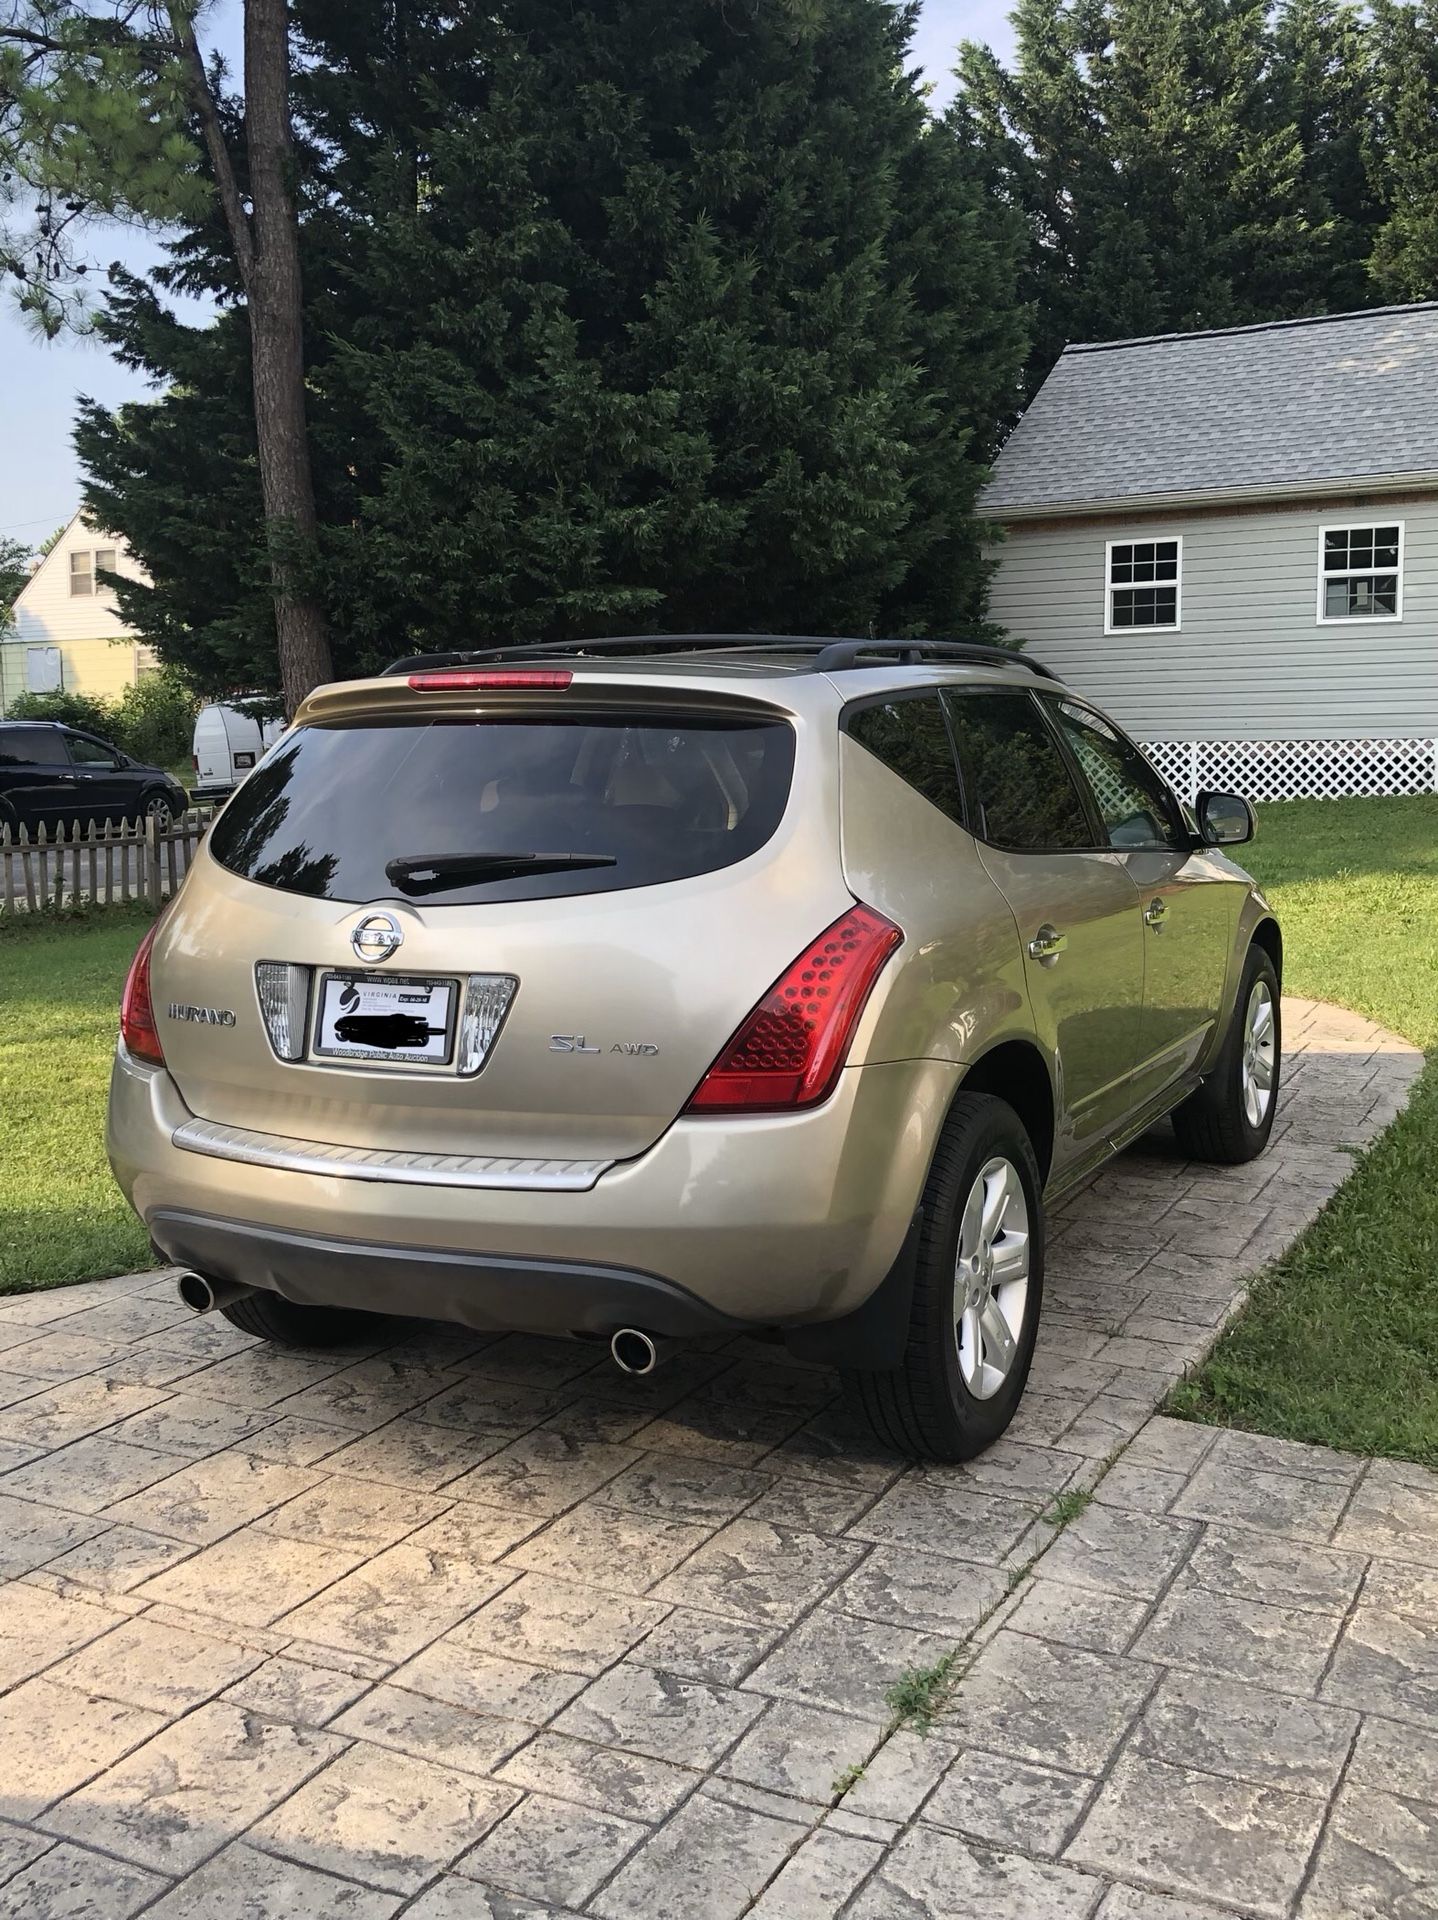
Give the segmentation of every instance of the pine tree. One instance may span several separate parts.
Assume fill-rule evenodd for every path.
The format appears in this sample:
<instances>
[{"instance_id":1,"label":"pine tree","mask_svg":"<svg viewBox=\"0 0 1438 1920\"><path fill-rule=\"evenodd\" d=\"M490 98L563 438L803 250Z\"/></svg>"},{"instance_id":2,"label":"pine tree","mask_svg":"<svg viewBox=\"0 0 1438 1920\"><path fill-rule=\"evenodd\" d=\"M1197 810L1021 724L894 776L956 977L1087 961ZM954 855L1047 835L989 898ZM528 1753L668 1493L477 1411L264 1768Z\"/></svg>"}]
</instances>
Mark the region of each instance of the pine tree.
<instances>
[{"instance_id":1,"label":"pine tree","mask_svg":"<svg viewBox=\"0 0 1438 1920\"><path fill-rule=\"evenodd\" d=\"M541 0L486 11L298 0L305 59L297 84L310 422L320 520L319 582L342 671L372 666L410 648L660 628L949 630L980 615L983 571L970 508L1003 420L1016 404L1024 335L1013 286L1016 235L927 112L902 63L913 11L878 0L615 0L600 10ZM92 502L128 539L156 582L126 607L169 656L189 659L211 685L261 661L250 437L232 391L237 343L226 323L203 335L174 327L145 288L129 283L105 325L118 350L175 386L154 406L87 410L80 435ZM198 230L171 272L192 284L214 270Z\"/></svg>"},{"instance_id":2,"label":"pine tree","mask_svg":"<svg viewBox=\"0 0 1438 1920\"><path fill-rule=\"evenodd\" d=\"M1028 383L1036 387L1065 343L1263 319L1321 309L1331 254L1331 209L1309 183L1296 113L1279 79L1279 59L1264 0L1021 0L1014 16L1018 52L1008 72L985 49L964 48L953 125L981 177L1022 214L1030 237L1026 290L1038 310Z\"/></svg>"},{"instance_id":3,"label":"pine tree","mask_svg":"<svg viewBox=\"0 0 1438 1920\"><path fill-rule=\"evenodd\" d=\"M1282 0L1275 23L1275 78L1281 113L1295 126L1300 146L1309 226L1328 235L1326 245L1315 265L1314 310L1345 311L1371 304L1378 296L1367 265L1383 211L1365 162L1364 148L1373 107L1374 78L1370 29L1354 0Z\"/></svg>"},{"instance_id":4,"label":"pine tree","mask_svg":"<svg viewBox=\"0 0 1438 1920\"><path fill-rule=\"evenodd\" d=\"M1387 204L1387 218L1378 233L1369 267L1381 298L1397 302L1438 297L1438 7L1433 0L1373 0L1373 112L1369 130L1368 161L1372 186Z\"/></svg>"},{"instance_id":5,"label":"pine tree","mask_svg":"<svg viewBox=\"0 0 1438 1920\"><path fill-rule=\"evenodd\" d=\"M195 31L198 0L4 0L0 18L0 196L34 200L34 232L22 243L0 228L0 266L21 282L21 305L51 335L74 316L74 291L87 271L74 236L95 215L126 214L169 224L213 215L227 243L227 266L213 290L243 297L250 345L248 371L280 674L288 709L332 673L324 616L313 586L316 516L307 429L297 217L292 194L290 27L287 0L244 0L244 98L239 104L222 96L220 68L206 62Z\"/></svg>"}]
</instances>

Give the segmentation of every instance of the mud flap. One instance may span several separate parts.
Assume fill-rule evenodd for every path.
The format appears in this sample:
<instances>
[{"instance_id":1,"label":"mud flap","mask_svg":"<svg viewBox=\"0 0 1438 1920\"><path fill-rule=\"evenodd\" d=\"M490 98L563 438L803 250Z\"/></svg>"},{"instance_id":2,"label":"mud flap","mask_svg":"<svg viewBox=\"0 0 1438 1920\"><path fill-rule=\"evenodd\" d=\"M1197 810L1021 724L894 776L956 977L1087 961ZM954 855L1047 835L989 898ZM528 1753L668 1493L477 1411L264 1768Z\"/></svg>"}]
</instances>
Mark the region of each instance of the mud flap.
<instances>
[{"instance_id":1,"label":"mud flap","mask_svg":"<svg viewBox=\"0 0 1438 1920\"><path fill-rule=\"evenodd\" d=\"M899 1253L891 1269L863 1305L840 1319L785 1329L785 1345L795 1359L840 1368L861 1368L868 1371L890 1371L900 1366L908 1336L923 1211L920 1207L915 1213Z\"/></svg>"}]
</instances>

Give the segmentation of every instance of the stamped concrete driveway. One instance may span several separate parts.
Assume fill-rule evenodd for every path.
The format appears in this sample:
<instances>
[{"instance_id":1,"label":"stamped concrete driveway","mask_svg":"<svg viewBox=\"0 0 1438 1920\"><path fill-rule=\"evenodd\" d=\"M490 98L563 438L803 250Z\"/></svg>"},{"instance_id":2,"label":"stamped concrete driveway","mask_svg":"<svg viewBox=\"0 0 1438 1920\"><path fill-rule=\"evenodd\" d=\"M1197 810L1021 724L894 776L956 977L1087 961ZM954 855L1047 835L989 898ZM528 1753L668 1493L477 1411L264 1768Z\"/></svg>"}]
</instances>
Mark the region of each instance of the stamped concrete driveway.
<instances>
[{"instance_id":1,"label":"stamped concrete driveway","mask_svg":"<svg viewBox=\"0 0 1438 1920\"><path fill-rule=\"evenodd\" d=\"M168 1280L146 1274L0 1304L0 1913L192 1920L512 1920L583 1914L599 1920L945 1920L1189 1920L1229 1912L1329 1920L1438 1914L1438 1481L1421 1472L1149 1417L1170 1382L1209 1346L1250 1271L1285 1245L1344 1177L1350 1151L1394 1115L1419 1062L1411 1050L1352 1016L1289 1002L1290 1079L1271 1153L1232 1173L1185 1166L1158 1134L1067 1207L1055 1228L1048 1307L1032 1385L1010 1438L965 1469L909 1469L844 1428L829 1379L743 1341L683 1356L649 1383L626 1382L582 1347L411 1324L377 1327L373 1349L286 1356L177 1310ZM953 1708L929 1736L889 1731L888 1688L959 1649ZM1060 1533L1044 1517L1060 1492L1097 1487L1095 1501Z\"/></svg>"}]
</instances>

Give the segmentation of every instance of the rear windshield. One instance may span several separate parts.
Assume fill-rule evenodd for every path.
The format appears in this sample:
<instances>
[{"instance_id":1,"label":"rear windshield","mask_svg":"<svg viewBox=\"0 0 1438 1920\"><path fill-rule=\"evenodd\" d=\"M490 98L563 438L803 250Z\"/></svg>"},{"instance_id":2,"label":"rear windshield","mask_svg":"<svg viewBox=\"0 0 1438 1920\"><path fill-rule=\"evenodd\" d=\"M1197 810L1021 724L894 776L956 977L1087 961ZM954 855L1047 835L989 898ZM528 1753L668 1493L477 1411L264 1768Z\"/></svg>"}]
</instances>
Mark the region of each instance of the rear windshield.
<instances>
[{"instance_id":1,"label":"rear windshield","mask_svg":"<svg viewBox=\"0 0 1438 1920\"><path fill-rule=\"evenodd\" d=\"M219 863L247 879L304 896L358 903L396 897L456 904L599 892L670 881L720 869L748 856L770 839L784 812L792 775L795 736L786 723L588 717L567 720L489 719L306 727L283 741L240 788L210 830L209 848Z\"/></svg>"}]
</instances>

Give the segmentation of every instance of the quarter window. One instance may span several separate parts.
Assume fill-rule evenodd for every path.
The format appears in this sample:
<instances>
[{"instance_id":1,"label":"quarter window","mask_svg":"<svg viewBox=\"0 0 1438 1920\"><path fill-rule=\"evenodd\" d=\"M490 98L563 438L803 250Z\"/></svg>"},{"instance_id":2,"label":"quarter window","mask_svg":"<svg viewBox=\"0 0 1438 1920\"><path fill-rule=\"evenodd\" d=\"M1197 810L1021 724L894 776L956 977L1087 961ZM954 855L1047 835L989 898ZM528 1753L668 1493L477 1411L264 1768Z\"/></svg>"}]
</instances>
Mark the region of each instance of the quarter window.
<instances>
[{"instance_id":1,"label":"quarter window","mask_svg":"<svg viewBox=\"0 0 1438 1920\"><path fill-rule=\"evenodd\" d=\"M1180 624L1181 569L1181 538L1159 540L1110 542L1107 547L1106 631L1177 629Z\"/></svg>"},{"instance_id":2,"label":"quarter window","mask_svg":"<svg viewBox=\"0 0 1438 1920\"><path fill-rule=\"evenodd\" d=\"M851 736L920 794L956 822L961 822L962 811L952 745L940 700L936 695L900 699L864 707L850 714L846 724Z\"/></svg>"},{"instance_id":3,"label":"quarter window","mask_svg":"<svg viewBox=\"0 0 1438 1920\"><path fill-rule=\"evenodd\" d=\"M1320 533L1319 621L1397 619L1401 617L1403 530L1402 522L1356 527L1325 527Z\"/></svg>"},{"instance_id":4,"label":"quarter window","mask_svg":"<svg viewBox=\"0 0 1438 1920\"><path fill-rule=\"evenodd\" d=\"M1025 851L1089 849L1094 843L1086 809L1058 743L1034 701L1026 694L975 693L946 693L973 825L982 838L999 847Z\"/></svg>"},{"instance_id":5,"label":"quarter window","mask_svg":"<svg viewBox=\"0 0 1438 1920\"><path fill-rule=\"evenodd\" d=\"M1060 726L1090 790L1111 846L1120 849L1179 849L1185 844L1176 810L1165 786L1134 745L1094 712L1068 699L1048 699L1045 704Z\"/></svg>"}]
</instances>

